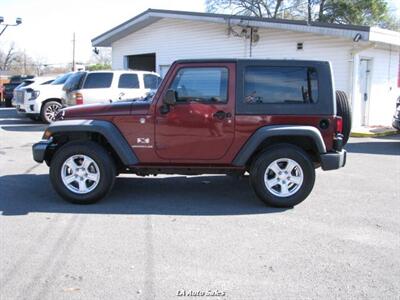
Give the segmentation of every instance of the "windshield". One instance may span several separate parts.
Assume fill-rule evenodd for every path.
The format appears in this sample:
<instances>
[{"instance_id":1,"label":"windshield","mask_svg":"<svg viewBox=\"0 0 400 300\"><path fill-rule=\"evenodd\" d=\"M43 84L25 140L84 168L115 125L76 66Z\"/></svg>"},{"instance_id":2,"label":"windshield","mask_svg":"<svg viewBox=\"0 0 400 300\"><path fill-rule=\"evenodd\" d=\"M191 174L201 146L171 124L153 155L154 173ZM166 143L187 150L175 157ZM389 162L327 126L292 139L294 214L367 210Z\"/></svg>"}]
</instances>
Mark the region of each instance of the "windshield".
<instances>
[{"instance_id":1,"label":"windshield","mask_svg":"<svg viewBox=\"0 0 400 300\"><path fill-rule=\"evenodd\" d=\"M66 81L63 87L63 91L64 89L66 92L70 92L79 89L82 82L85 74L87 73L85 72L76 72L78 73L73 73Z\"/></svg>"},{"instance_id":2,"label":"windshield","mask_svg":"<svg viewBox=\"0 0 400 300\"><path fill-rule=\"evenodd\" d=\"M17 86L17 89L24 87L26 87L33 83L35 81L30 80L26 80L24 81L20 84Z\"/></svg>"},{"instance_id":3,"label":"windshield","mask_svg":"<svg viewBox=\"0 0 400 300\"><path fill-rule=\"evenodd\" d=\"M67 73L65 74L60 76L55 79L51 84L54 85L59 85L64 84L71 75L73 73Z\"/></svg>"}]
</instances>

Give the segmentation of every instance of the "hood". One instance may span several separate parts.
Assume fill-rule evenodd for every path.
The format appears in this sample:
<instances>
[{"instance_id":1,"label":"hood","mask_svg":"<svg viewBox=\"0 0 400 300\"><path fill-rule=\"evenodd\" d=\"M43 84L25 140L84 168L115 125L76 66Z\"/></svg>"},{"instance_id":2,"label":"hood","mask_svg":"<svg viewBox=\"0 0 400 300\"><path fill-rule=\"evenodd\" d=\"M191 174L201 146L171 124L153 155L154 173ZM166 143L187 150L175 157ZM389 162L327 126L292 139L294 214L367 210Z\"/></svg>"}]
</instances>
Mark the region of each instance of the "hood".
<instances>
[{"instance_id":1,"label":"hood","mask_svg":"<svg viewBox=\"0 0 400 300\"><path fill-rule=\"evenodd\" d=\"M85 118L85 119L93 117L110 116L124 115L135 114L147 114L151 103L120 102L113 102L115 103L99 104L78 105L66 108L62 110L63 117L64 119L75 118Z\"/></svg>"}]
</instances>

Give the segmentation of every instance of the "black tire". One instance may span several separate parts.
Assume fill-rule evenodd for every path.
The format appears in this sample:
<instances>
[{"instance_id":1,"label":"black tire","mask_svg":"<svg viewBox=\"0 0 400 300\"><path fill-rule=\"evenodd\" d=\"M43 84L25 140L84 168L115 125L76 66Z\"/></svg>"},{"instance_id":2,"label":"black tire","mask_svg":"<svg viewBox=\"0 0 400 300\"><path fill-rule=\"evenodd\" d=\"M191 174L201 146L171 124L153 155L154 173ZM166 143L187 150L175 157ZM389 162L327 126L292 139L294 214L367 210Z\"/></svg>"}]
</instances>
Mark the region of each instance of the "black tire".
<instances>
[{"instance_id":1,"label":"black tire","mask_svg":"<svg viewBox=\"0 0 400 300\"><path fill-rule=\"evenodd\" d=\"M55 119L54 119L57 113L62 107L61 103L60 103L56 101L49 101L42 105L41 112L40 116L43 121L47 123L51 123L55 121ZM48 112L52 114L51 115L50 117L46 112L51 109L51 113L50 111Z\"/></svg>"},{"instance_id":2,"label":"black tire","mask_svg":"<svg viewBox=\"0 0 400 300\"><path fill-rule=\"evenodd\" d=\"M338 90L336 92L337 114L338 116L342 117L343 123L343 144L344 146L347 142L350 136L351 129L352 123L352 118L351 107L347 96L345 92Z\"/></svg>"},{"instance_id":3,"label":"black tire","mask_svg":"<svg viewBox=\"0 0 400 300\"><path fill-rule=\"evenodd\" d=\"M9 108L14 106L12 104L12 99L10 98L6 98L5 101L5 107Z\"/></svg>"},{"instance_id":4,"label":"black tire","mask_svg":"<svg viewBox=\"0 0 400 300\"><path fill-rule=\"evenodd\" d=\"M39 116L29 115L28 118L31 119L31 120L36 122L37 121L41 121L41 117Z\"/></svg>"},{"instance_id":5,"label":"black tire","mask_svg":"<svg viewBox=\"0 0 400 300\"><path fill-rule=\"evenodd\" d=\"M268 148L260 154L258 156L252 164L250 171L250 182L258 197L265 203L270 206L277 207L292 207L305 200L312 190L315 182L315 170L311 160L305 151L298 147L290 144L280 144ZM300 167L303 174L303 180L301 184L293 185L288 189L295 193L286 197L274 195L268 188L264 180L264 177L269 166L275 161L281 159L290 159L297 163ZM288 175L281 175L284 176L291 176L290 174ZM293 171L296 172L297 168Z\"/></svg>"},{"instance_id":6,"label":"black tire","mask_svg":"<svg viewBox=\"0 0 400 300\"><path fill-rule=\"evenodd\" d=\"M115 182L116 172L115 164L113 159L101 145L91 141L79 141L75 142L70 142L59 148L52 158L50 166L50 177L52 185L61 197L70 202L77 204L89 204L94 203L105 197L111 190ZM83 194L76 193L67 188L61 177L62 167L65 161L73 155L85 155L94 160L98 167L100 178L96 187L90 192Z\"/></svg>"}]
</instances>

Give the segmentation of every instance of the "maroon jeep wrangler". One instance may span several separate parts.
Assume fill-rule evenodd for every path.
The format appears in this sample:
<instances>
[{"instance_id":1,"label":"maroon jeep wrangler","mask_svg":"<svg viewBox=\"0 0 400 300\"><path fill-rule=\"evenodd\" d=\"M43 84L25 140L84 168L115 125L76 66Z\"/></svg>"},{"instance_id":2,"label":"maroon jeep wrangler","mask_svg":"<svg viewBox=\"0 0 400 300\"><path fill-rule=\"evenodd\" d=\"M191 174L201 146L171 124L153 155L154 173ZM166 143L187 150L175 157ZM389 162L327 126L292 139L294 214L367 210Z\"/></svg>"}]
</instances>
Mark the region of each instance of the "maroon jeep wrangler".
<instances>
[{"instance_id":1,"label":"maroon jeep wrangler","mask_svg":"<svg viewBox=\"0 0 400 300\"><path fill-rule=\"evenodd\" d=\"M141 99L107 104L77 106L65 109L59 113L58 120L49 126L43 136L43 140L33 146L34 161L45 162L50 166L50 178L55 190L65 199L75 203L93 203L106 196L111 190L117 175L121 173L133 173L141 176L161 174L218 174L241 175L248 171L250 175L250 182L259 198L269 205L280 207L291 207L303 201L312 190L315 179L315 169L320 167L324 170L337 169L345 165L346 151L342 149L348 138L350 126L350 111L345 93L334 91L330 63L320 61L230 59L214 60L182 60L174 62L156 93Z\"/></svg>"}]
</instances>

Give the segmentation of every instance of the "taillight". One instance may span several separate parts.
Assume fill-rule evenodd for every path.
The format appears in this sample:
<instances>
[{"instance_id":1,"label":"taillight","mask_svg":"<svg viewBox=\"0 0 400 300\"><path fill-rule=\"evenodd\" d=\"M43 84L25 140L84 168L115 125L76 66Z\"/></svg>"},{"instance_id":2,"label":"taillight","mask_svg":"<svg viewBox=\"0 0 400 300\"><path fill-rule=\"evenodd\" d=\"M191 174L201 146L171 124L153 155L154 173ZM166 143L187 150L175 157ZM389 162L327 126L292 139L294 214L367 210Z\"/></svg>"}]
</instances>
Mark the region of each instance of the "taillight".
<instances>
[{"instance_id":1,"label":"taillight","mask_svg":"<svg viewBox=\"0 0 400 300\"><path fill-rule=\"evenodd\" d=\"M343 122L342 117L338 116L336 116L336 132L341 133L343 132Z\"/></svg>"},{"instance_id":2,"label":"taillight","mask_svg":"<svg viewBox=\"0 0 400 300\"><path fill-rule=\"evenodd\" d=\"M83 103L83 97L81 93L75 93L75 101L76 105L82 105Z\"/></svg>"}]
</instances>

